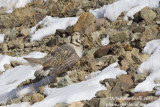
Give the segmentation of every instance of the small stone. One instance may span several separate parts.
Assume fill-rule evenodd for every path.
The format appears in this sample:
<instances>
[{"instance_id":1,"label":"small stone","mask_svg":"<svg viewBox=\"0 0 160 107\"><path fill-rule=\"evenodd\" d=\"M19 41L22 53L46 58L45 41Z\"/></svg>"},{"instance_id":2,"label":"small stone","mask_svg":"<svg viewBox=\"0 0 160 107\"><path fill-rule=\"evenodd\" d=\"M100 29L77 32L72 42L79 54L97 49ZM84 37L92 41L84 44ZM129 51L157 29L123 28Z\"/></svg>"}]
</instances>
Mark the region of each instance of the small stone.
<instances>
[{"instance_id":1,"label":"small stone","mask_svg":"<svg viewBox=\"0 0 160 107\"><path fill-rule=\"evenodd\" d=\"M117 82L111 91L113 97L118 97L122 96L121 85L121 83L119 82Z\"/></svg>"},{"instance_id":2,"label":"small stone","mask_svg":"<svg viewBox=\"0 0 160 107\"><path fill-rule=\"evenodd\" d=\"M17 61L11 61L11 66L15 67L21 65L21 63Z\"/></svg>"},{"instance_id":3,"label":"small stone","mask_svg":"<svg viewBox=\"0 0 160 107\"><path fill-rule=\"evenodd\" d=\"M36 102L42 101L44 99L44 95L43 95L39 93L34 93L31 98L31 102L32 104Z\"/></svg>"},{"instance_id":4,"label":"small stone","mask_svg":"<svg viewBox=\"0 0 160 107\"><path fill-rule=\"evenodd\" d=\"M112 79L104 79L101 83L101 84L105 84L108 83L110 87L114 87L117 81L118 80L114 79L110 78Z\"/></svg>"},{"instance_id":5,"label":"small stone","mask_svg":"<svg viewBox=\"0 0 160 107\"><path fill-rule=\"evenodd\" d=\"M75 102L71 103L68 107L84 107L84 103L80 102Z\"/></svg>"},{"instance_id":6,"label":"small stone","mask_svg":"<svg viewBox=\"0 0 160 107\"><path fill-rule=\"evenodd\" d=\"M10 30L9 29L6 33L5 31L5 35L9 36L9 38L13 38L17 35L15 34L18 34L18 31L14 28Z\"/></svg>"},{"instance_id":7,"label":"small stone","mask_svg":"<svg viewBox=\"0 0 160 107\"><path fill-rule=\"evenodd\" d=\"M84 71L80 71L76 74L78 74L78 80L82 81L87 80L85 78L88 73Z\"/></svg>"},{"instance_id":8,"label":"small stone","mask_svg":"<svg viewBox=\"0 0 160 107\"><path fill-rule=\"evenodd\" d=\"M95 106L93 107L98 107L99 105L99 101L101 101L97 98L92 98L89 102L93 105Z\"/></svg>"},{"instance_id":9,"label":"small stone","mask_svg":"<svg viewBox=\"0 0 160 107\"><path fill-rule=\"evenodd\" d=\"M141 74L134 74L134 83L139 83L145 80L147 75Z\"/></svg>"},{"instance_id":10,"label":"small stone","mask_svg":"<svg viewBox=\"0 0 160 107\"><path fill-rule=\"evenodd\" d=\"M109 90L101 90L97 92L96 92L95 96L98 98L104 98L108 96L111 96L111 94Z\"/></svg>"},{"instance_id":11,"label":"small stone","mask_svg":"<svg viewBox=\"0 0 160 107\"><path fill-rule=\"evenodd\" d=\"M44 92L44 90L45 86L40 87L38 89L40 94L43 94Z\"/></svg>"},{"instance_id":12,"label":"small stone","mask_svg":"<svg viewBox=\"0 0 160 107\"><path fill-rule=\"evenodd\" d=\"M53 107L68 107L68 104L58 103Z\"/></svg>"},{"instance_id":13,"label":"small stone","mask_svg":"<svg viewBox=\"0 0 160 107\"><path fill-rule=\"evenodd\" d=\"M2 46L2 50L3 52L7 52L8 51L8 47L6 43L3 43Z\"/></svg>"},{"instance_id":14,"label":"small stone","mask_svg":"<svg viewBox=\"0 0 160 107\"><path fill-rule=\"evenodd\" d=\"M21 30L21 34L25 36L31 35L30 34L30 28L24 28Z\"/></svg>"},{"instance_id":15,"label":"small stone","mask_svg":"<svg viewBox=\"0 0 160 107\"><path fill-rule=\"evenodd\" d=\"M98 50L96 51L94 55L96 56L94 57L101 57L107 55L109 50L110 50L110 49L112 45L105 45L107 46L103 46Z\"/></svg>"},{"instance_id":16,"label":"small stone","mask_svg":"<svg viewBox=\"0 0 160 107\"><path fill-rule=\"evenodd\" d=\"M8 64L4 64L4 68L7 70L11 68L12 68L12 66Z\"/></svg>"},{"instance_id":17,"label":"small stone","mask_svg":"<svg viewBox=\"0 0 160 107\"><path fill-rule=\"evenodd\" d=\"M133 33L132 35L131 33L130 40L133 41L140 39L141 33Z\"/></svg>"},{"instance_id":18,"label":"small stone","mask_svg":"<svg viewBox=\"0 0 160 107\"><path fill-rule=\"evenodd\" d=\"M129 35L128 32L124 31L120 32L119 32L112 36L110 36L110 41L113 43L122 42L128 39L129 39Z\"/></svg>"},{"instance_id":19,"label":"small stone","mask_svg":"<svg viewBox=\"0 0 160 107\"><path fill-rule=\"evenodd\" d=\"M73 84L73 83L68 75L64 76L66 77L58 77L56 78L57 84L56 82L57 87L62 87L67 86Z\"/></svg>"},{"instance_id":20,"label":"small stone","mask_svg":"<svg viewBox=\"0 0 160 107\"><path fill-rule=\"evenodd\" d=\"M149 22L153 21L156 17L156 13L152 11L153 10L149 7L146 7L142 9L140 13L142 18L147 22Z\"/></svg>"},{"instance_id":21,"label":"small stone","mask_svg":"<svg viewBox=\"0 0 160 107\"><path fill-rule=\"evenodd\" d=\"M127 75L123 75L125 74L121 75L119 79L117 80L120 82L121 86L120 86L123 91L124 91L130 88L133 84L133 79L132 81L131 76Z\"/></svg>"},{"instance_id":22,"label":"small stone","mask_svg":"<svg viewBox=\"0 0 160 107\"><path fill-rule=\"evenodd\" d=\"M145 31L145 27L139 26L135 28L131 31L134 33L138 33L137 32L141 33Z\"/></svg>"},{"instance_id":23,"label":"small stone","mask_svg":"<svg viewBox=\"0 0 160 107\"><path fill-rule=\"evenodd\" d=\"M30 102L31 100L32 95L31 97L31 95L27 95L22 98L22 102Z\"/></svg>"},{"instance_id":24,"label":"small stone","mask_svg":"<svg viewBox=\"0 0 160 107\"><path fill-rule=\"evenodd\" d=\"M16 99L12 99L6 104L14 104L21 103L20 99L21 100L20 98L14 98Z\"/></svg>"},{"instance_id":25,"label":"small stone","mask_svg":"<svg viewBox=\"0 0 160 107\"><path fill-rule=\"evenodd\" d=\"M114 104L114 100L112 100L105 98L100 98L99 105L98 107L111 107L112 104Z\"/></svg>"},{"instance_id":26,"label":"small stone","mask_svg":"<svg viewBox=\"0 0 160 107\"><path fill-rule=\"evenodd\" d=\"M95 20L96 22L96 18L92 13L86 12L82 14L75 25L74 26L73 31L76 32L82 32L88 27L92 24L94 24Z\"/></svg>"},{"instance_id":27,"label":"small stone","mask_svg":"<svg viewBox=\"0 0 160 107\"><path fill-rule=\"evenodd\" d=\"M156 23L159 24L160 24L160 13L158 16L157 14Z\"/></svg>"}]
</instances>

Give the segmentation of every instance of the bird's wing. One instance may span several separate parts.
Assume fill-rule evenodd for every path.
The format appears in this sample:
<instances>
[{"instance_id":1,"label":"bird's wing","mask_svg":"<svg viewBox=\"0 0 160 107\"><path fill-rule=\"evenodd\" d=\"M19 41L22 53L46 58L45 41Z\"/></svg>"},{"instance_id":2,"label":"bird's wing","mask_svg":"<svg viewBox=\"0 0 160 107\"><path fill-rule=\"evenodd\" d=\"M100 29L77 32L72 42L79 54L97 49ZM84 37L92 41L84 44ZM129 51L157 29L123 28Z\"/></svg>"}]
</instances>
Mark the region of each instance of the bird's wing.
<instances>
[{"instance_id":1,"label":"bird's wing","mask_svg":"<svg viewBox=\"0 0 160 107\"><path fill-rule=\"evenodd\" d=\"M76 53L74 49L70 46L65 44L66 45L63 45L59 47L52 53L51 57L42 64L45 68L52 68L57 71L54 71L54 72L67 71L65 70L71 67L76 64L79 60L79 57Z\"/></svg>"}]
</instances>

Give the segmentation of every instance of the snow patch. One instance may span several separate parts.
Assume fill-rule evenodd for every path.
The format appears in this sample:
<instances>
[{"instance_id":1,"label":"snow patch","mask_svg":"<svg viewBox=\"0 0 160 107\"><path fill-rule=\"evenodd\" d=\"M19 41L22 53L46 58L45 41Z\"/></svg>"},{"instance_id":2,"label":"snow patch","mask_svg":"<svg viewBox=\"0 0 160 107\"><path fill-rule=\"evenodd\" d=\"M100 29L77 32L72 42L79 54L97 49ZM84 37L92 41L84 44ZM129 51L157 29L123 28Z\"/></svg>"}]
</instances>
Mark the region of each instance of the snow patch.
<instances>
[{"instance_id":1,"label":"snow patch","mask_svg":"<svg viewBox=\"0 0 160 107\"><path fill-rule=\"evenodd\" d=\"M111 4L103 6L103 7L93 10L91 10L89 11L97 17L97 18L101 18L104 17L110 19L112 21L116 20L121 13L123 12L127 12L126 16L124 18L126 21L128 18L129 17L133 18L133 15L137 12L138 12L143 8L147 6L151 7L152 8L159 8L159 0L120 0L118 1L117 1Z\"/></svg>"},{"instance_id":2,"label":"snow patch","mask_svg":"<svg viewBox=\"0 0 160 107\"><path fill-rule=\"evenodd\" d=\"M149 42L148 42L145 47L143 51L145 52L143 53L150 54L151 54L150 58L146 61L141 64L138 68L138 73L146 74L150 74L149 75L146 79L146 80L138 84L135 88L135 92L141 92L148 91L152 91L155 86L160 86L160 75L159 77L160 73L160 40L153 40ZM157 81L157 83L154 82Z\"/></svg>"},{"instance_id":3,"label":"snow patch","mask_svg":"<svg viewBox=\"0 0 160 107\"><path fill-rule=\"evenodd\" d=\"M4 40L5 34L0 34L0 42L1 44Z\"/></svg>"},{"instance_id":4,"label":"snow patch","mask_svg":"<svg viewBox=\"0 0 160 107\"><path fill-rule=\"evenodd\" d=\"M28 62L22 58L41 58L47 55L46 54L46 53L37 52L33 52L29 54L30 55L19 57L13 57L6 55L0 55L0 60L1 58L0 63L0 70L1 72L5 71L4 64L10 64L11 61L16 61L26 63Z\"/></svg>"},{"instance_id":5,"label":"snow patch","mask_svg":"<svg viewBox=\"0 0 160 107\"><path fill-rule=\"evenodd\" d=\"M61 88L45 88L45 92L44 92L47 96L43 101L33 104L32 107L43 107L45 106L49 107L53 107L56 103L71 103L75 101L85 100L89 100L94 97L95 97L95 94L97 91L106 89L106 87L100 84L99 81L104 79L107 78L117 78L115 77L122 74L126 74L126 72L121 70L118 68L115 67L119 64L116 63L114 64L109 66L104 69L99 73L99 71L98 70L97 76L87 80L79 83L75 83L71 85Z\"/></svg>"},{"instance_id":6,"label":"snow patch","mask_svg":"<svg viewBox=\"0 0 160 107\"><path fill-rule=\"evenodd\" d=\"M74 25L77 21L79 17L72 17L60 18L56 17L46 16L43 20L39 22L36 26L32 27L30 32L31 36L31 41L34 41L41 40L43 37L48 36L55 33L57 29L65 29L69 26L70 26ZM40 26L38 25L42 26L42 28L37 30L36 32L37 25L38 26Z\"/></svg>"},{"instance_id":7,"label":"snow patch","mask_svg":"<svg viewBox=\"0 0 160 107\"><path fill-rule=\"evenodd\" d=\"M109 36L107 36L107 37L102 39L101 44L103 46L104 46L108 45L110 41L109 40Z\"/></svg>"},{"instance_id":8,"label":"snow patch","mask_svg":"<svg viewBox=\"0 0 160 107\"><path fill-rule=\"evenodd\" d=\"M33 1L35 0L0 0L0 7L4 7L8 10L5 12L10 13L14 11L14 9L23 7L27 4L32 2Z\"/></svg>"}]
</instances>

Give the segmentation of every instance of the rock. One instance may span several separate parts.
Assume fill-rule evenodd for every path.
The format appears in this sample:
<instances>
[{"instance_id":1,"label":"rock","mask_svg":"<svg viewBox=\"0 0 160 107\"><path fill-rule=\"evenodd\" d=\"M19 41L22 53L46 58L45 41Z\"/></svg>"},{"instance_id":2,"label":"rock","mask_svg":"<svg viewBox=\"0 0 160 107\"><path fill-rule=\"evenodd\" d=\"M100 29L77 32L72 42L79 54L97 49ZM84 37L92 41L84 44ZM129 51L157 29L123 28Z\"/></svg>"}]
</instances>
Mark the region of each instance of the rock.
<instances>
[{"instance_id":1,"label":"rock","mask_svg":"<svg viewBox=\"0 0 160 107\"><path fill-rule=\"evenodd\" d=\"M4 74L2 73L4 72L0 71L0 75Z\"/></svg>"},{"instance_id":2,"label":"rock","mask_svg":"<svg viewBox=\"0 0 160 107\"><path fill-rule=\"evenodd\" d=\"M53 107L68 107L68 104L58 103Z\"/></svg>"},{"instance_id":3,"label":"rock","mask_svg":"<svg viewBox=\"0 0 160 107\"><path fill-rule=\"evenodd\" d=\"M43 95L39 93L34 93L31 98L31 102L32 104L43 100L44 99L44 95Z\"/></svg>"},{"instance_id":4,"label":"rock","mask_svg":"<svg viewBox=\"0 0 160 107\"><path fill-rule=\"evenodd\" d=\"M8 64L4 64L4 68L7 70L11 68L12 68L12 66Z\"/></svg>"},{"instance_id":5,"label":"rock","mask_svg":"<svg viewBox=\"0 0 160 107\"><path fill-rule=\"evenodd\" d=\"M84 104L81 102L75 102L71 103L68 107L84 107Z\"/></svg>"},{"instance_id":6,"label":"rock","mask_svg":"<svg viewBox=\"0 0 160 107\"><path fill-rule=\"evenodd\" d=\"M14 104L21 103L20 99L21 100L20 98L14 98L16 99L12 99L8 102L6 103L10 105L10 104Z\"/></svg>"},{"instance_id":7,"label":"rock","mask_svg":"<svg viewBox=\"0 0 160 107\"><path fill-rule=\"evenodd\" d=\"M113 105L111 104L114 104L114 100L110 100L106 98L100 98L99 105L98 107L112 107Z\"/></svg>"},{"instance_id":8,"label":"rock","mask_svg":"<svg viewBox=\"0 0 160 107\"><path fill-rule=\"evenodd\" d=\"M68 75L67 75L63 77L58 77L56 78L57 84L56 82L57 87L62 87L70 85L73 83Z\"/></svg>"},{"instance_id":9,"label":"rock","mask_svg":"<svg viewBox=\"0 0 160 107\"><path fill-rule=\"evenodd\" d=\"M124 47L125 51L132 51L133 47L129 44L126 44Z\"/></svg>"},{"instance_id":10,"label":"rock","mask_svg":"<svg viewBox=\"0 0 160 107\"><path fill-rule=\"evenodd\" d=\"M110 78L112 79L105 79L99 83L104 84L108 83L111 88L114 87L117 81L118 80L114 79Z\"/></svg>"},{"instance_id":11,"label":"rock","mask_svg":"<svg viewBox=\"0 0 160 107\"><path fill-rule=\"evenodd\" d=\"M122 42L128 39L129 39L129 35L127 31L121 31L123 32L119 32L115 34L112 36L110 36L110 41L113 43Z\"/></svg>"},{"instance_id":12,"label":"rock","mask_svg":"<svg viewBox=\"0 0 160 107\"><path fill-rule=\"evenodd\" d=\"M44 92L44 90L45 86L40 87L38 89L40 94L43 94Z\"/></svg>"},{"instance_id":13,"label":"rock","mask_svg":"<svg viewBox=\"0 0 160 107\"><path fill-rule=\"evenodd\" d=\"M93 98L89 101L94 107L98 107L99 105L99 101L101 101L97 98Z\"/></svg>"},{"instance_id":14,"label":"rock","mask_svg":"<svg viewBox=\"0 0 160 107\"><path fill-rule=\"evenodd\" d=\"M153 10L149 7L146 7L142 9L140 13L142 18L147 22L149 22L153 21L156 17L156 13L152 11Z\"/></svg>"},{"instance_id":15,"label":"rock","mask_svg":"<svg viewBox=\"0 0 160 107\"><path fill-rule=\"evenodd\" d=\"M156 23L159 24L160 24L160 14L158 15L157 15L156 19Z\"/></svg>"},{"instance_id":16,"label":"rock","mask_svg":"<svg viewBox=\"0 0 160 107\"><path fill-rule=\"evenodd\" d=\"M141 35L141 33L133 33L132 35L131 33L130 40L131 41L135 41L140 39Z\"/></svg>"},{"instance_id":17,"label":"rock","mask_svg":"<svg viewBox=\"0 0 160 107\"><path fill-rule=\"evenodd\" d=\"M139 83L145 80L147 75L141 74L134 74L134 78L132 79L134 79L134 83Z\"/></svg>"},{"instance_id":18,"label":"rock","mask_svg":"<svg viewBox=\"0 0 160 107\"><path fill-rule=\"evenodd\" d=\"M96 18L92 13L86 12L82 14L75 25L74 26L73 31L76 32L82 32L88 27L92 24L94 24L95 20L96 22Z\"/></svg>"},{"instance_id":19,"label":"rock","mask_svg":"<svg viewBox=\"0 0 160 107\"><path fill-rule=\"evenodd\" d=\"M121 85L121 83L120 82L116 82L115 86L112 88L111 92L113 97L118 97L122 96Z\"/></svg>"},{"instance_id":20,"label":"rock","mask_svg":"<svg viewBox=\"0 0 160 107\"><path fill-rule=\"evenodd\" d=\"M110 50L110 49L112 45L105 45L107 46L103 46L98 50L96 51L94 55L96 56L94 57L101 57L107 55L109 50Z\"/></svg>"},{"instance_id":21,"label":"rock","mask_svg":"<svg viewBox=\"0 0 160 107\"><path fill-rule=\"evenodd\" d=\"M31 35L30 34L30 28L22 28L21 32L20 33L25 36Z\"/></svg>"},{"instance_id":22,"label":"rock","mask_svg":"<svg viewBox=\"0 0 160 107\"><path fill-rule=\"evenodd\" d=\"M11 66L14 67L21 65L21 63L17 61L11 61Z\"/></svg>"},{"instance_id":23,"label":"rock","mask_svg":"<svg viewBox=\"0 0 160 107\"><path fill-rule=\"evenodd\" d=\"M70 36L66 38L64 38L64 42L66 43L70 43L71 41L71 36Z\"/></svg>"},{"instance_id":24,"label":"rock","mask_svg":"<svg viewBox=\"0 0 160 107\"><path fill-rule=\"evenodd\" d=\"M140 39L140 43L141 47L143 47L147 44L146 43L154 39L159 39L160 37L160 36L156 35L158 34L157 25L152 25L154 26L147 26L146 30L142 33L142 35Z\"/></svg>"},{"instance_id":25,"label":"rock","mask_svg":"<svg viewBox=\"0 0 160 107\"><path fill-rule=\"evenodd\" d=\"M98 98L104 98L108 96L111 96L110 90L106 89L108 90L101 90L97 92L96 92L95 96Z\"/></svg>"},{"instance_id":26,"label":"rock","mask_svg":"<svg viewBox=\"0 0 160 107\"><path fill-rule=\"evenodd\" d=\"M145 27L139 26L135 28L131 31L134 33L138 33L137 32L141 33L145 31Z\"/></svg>"},{"instance_id":27,"label":"rock","mask_svg":"<svg viewBox=\"0 0 160 107\"><path fill-rule=\"evenodd\" d=\"M2 46L2 50L3 52L7 52L8 51L8 47L6 43L3 43Z\"/></svg>"},{"instance_id":28,"label":"rock","mask_svg":"<svg viewBox=\"0 0 160 107\"><path fill-rule=\"evenodd\" d=\"M27 95L22 98L22 102L30 102L31 100L32 95Z\"/></svg>"},{"instance_id":29,"label":"rock","mask_svg":"<svg viewBox=\"0 0 160 107\"><path fill-rule=\"evenodd\" d=\"M133 79L132 81L131 76L123 74L122 74L118 80L118 81L120 84L121 90L124 91L129 89L133 84Z\"/></svg>"},{"instance_id":30,"label":"rock","mask_svg":"<svg viewBox=\"0 0 160 107\"><path fill-rule=\"evenodd\" d=\"M84 71L80 71L76 74L78 74L78 80L82 81L87 80L85 78L88 74L88 73Z\"/></svg>"},{"instance_id":31,"label":"rock","mask_svg":"<svg viewBox=\"0 0 160 107\"><path fill-rule=\"evenodd\" d=\"M160 8L158 8L157 13L159 16L160 12Z\"/></svg>"},{"instance_id":32,"label":"rock","mask_svg":"<svg viewBox=\"0 0 160 107\"><path fill-rule=\"evenodd\" d=\"M6 33L5 31L5 35L9 36L9 38L13 38L17 35L15 34L18 34L18 31L14 28L10 30L9 29Z\"/></svg>"}]
</instances>

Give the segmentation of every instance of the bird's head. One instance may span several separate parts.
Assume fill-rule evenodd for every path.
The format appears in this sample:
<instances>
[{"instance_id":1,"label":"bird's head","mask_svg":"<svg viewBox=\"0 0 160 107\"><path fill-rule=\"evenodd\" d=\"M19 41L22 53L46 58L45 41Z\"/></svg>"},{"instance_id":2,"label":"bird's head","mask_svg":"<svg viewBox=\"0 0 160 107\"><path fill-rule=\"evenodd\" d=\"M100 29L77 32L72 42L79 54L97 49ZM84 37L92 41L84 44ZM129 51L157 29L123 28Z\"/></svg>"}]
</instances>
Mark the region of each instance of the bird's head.
<instances>
[{"instance_id":1,"label":"bird's head","mask_svg":"<svg viewBox=\"0 0 160 107\"><path fill-rule=\"evenodd\" d=\"M81 34L78 32L76 32L72 34L72 36L71 43L75 45L80 46L81 45L80 36Z\"/></svg>"}]
</instances>

